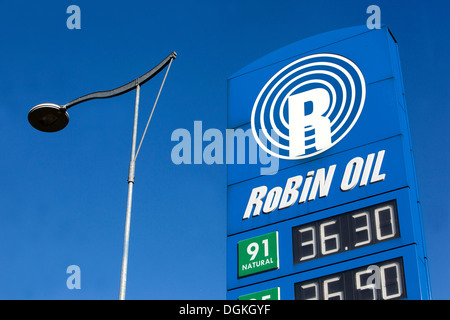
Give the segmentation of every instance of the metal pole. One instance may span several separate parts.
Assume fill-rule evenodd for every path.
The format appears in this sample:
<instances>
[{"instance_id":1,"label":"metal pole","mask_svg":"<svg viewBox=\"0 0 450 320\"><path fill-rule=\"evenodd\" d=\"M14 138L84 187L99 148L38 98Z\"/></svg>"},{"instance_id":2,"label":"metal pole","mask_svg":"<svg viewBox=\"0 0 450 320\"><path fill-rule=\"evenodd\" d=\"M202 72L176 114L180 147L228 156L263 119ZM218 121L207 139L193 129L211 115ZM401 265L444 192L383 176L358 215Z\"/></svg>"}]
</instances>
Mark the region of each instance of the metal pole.
<instances>
[{"instance_id":1,"label":"metal pole","mask_svg":"<svg viewBox=\"0 0 450 320\"><path fill-rule=\"evenodd\" d=\"M120 287L119 300L125 300L126 284L127 275L128 253L129 244L130 226L131 215L132 197L135 174L135 162L136 154L135 156L136 142L137 131L138 117L139 101L140 91L140 84L138 84L136 88L136 93L135 110L134 117L133 134L132 141L131 160L129 165L128 188L128 195L127 202L126 217L124 237L124 242L121 274Z\"/></svg>"}]
</instances>

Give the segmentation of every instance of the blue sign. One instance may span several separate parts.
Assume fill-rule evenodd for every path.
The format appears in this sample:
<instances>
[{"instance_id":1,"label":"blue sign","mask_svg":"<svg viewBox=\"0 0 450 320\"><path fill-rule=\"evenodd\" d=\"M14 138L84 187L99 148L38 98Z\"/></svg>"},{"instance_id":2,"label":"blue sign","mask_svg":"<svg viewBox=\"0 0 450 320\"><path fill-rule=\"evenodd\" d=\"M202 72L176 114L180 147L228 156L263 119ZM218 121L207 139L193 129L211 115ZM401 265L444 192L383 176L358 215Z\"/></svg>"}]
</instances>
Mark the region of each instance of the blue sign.
<instances>
[{"instance_id":1,"label":"blue sign","mask_svg":"<svg viewBox=\"0 0 450 320\"><path fill-rule=\"evenodd\" d=\"M369 30L365 26L342 29L306 39L277 50L243 68L228 79L228 117L227 150L234 154L245 151L244 161L228 164L227 207L227 299L244 299L248 297L265 297L283 299L430 299L427 261L404 94L396 41L387 27Z\"/></svg>"}]
</instances>

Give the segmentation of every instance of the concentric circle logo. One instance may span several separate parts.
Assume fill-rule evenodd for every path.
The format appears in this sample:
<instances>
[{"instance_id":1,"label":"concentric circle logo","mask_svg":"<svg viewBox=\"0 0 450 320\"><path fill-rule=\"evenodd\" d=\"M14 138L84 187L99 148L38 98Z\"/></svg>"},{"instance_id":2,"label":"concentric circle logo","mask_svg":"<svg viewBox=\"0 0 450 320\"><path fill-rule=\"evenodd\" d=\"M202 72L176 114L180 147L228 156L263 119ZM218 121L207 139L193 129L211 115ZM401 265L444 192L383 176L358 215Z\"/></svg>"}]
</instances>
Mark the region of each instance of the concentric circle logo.
<instances>
[{"instance_id":1,"label":"concentric circle logo","mask_svg":"<svg viewBox=\"0 0 450 320\"><path fill-rule=\"evenodd\" d=\"M264 86L260 92L254 104L251 119L252 134L261 148L270 154L283 159L302 159L314 156L329 149L343 139L352 128L358 119L363 109L366 94L365 81L362 73L356 64L347 58L336 54L323 53L310 55L297 60L289 64L277 72Z\"/></svg>"}]
</instances>

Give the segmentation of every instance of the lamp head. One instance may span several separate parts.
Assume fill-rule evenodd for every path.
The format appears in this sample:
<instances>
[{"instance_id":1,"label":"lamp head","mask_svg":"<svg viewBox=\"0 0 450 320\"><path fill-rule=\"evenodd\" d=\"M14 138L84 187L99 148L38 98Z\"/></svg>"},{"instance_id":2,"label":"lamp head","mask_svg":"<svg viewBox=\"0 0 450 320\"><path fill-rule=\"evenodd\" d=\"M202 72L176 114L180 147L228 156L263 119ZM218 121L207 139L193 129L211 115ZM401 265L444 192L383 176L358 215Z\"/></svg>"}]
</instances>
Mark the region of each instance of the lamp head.
<instances>
[{"instance_id":1,"label":"lamp head","mask_svg":"<svg viewBox=\"0 0 450 320\"><path fill-rule=\"evenodd\" d=\"M44 103L35 106L29 111L28 116L28 120L31 125L36 129L45 132L54 132L59 131L66 127L69 121L69 116L67 112L65 107L50 103Z\"/></svg>"}]
</instances>

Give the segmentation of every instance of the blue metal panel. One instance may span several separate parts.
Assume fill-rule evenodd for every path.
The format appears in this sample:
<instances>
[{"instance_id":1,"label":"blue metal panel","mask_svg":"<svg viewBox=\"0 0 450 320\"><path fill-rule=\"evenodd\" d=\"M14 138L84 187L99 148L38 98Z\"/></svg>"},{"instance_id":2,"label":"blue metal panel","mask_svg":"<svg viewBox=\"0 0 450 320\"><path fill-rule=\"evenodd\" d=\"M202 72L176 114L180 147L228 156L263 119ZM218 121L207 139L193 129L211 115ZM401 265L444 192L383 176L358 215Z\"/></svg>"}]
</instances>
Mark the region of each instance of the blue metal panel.
<instances>
[{"instance_id":1,"label":"blue metal panel","mask_svg":"<svg viewBox=\"0 0 450 320\"><path fill-rule=\"evenodd\" d=\"M365 27L355 27L339 30L302 40L271 53L238 71L228 79L228 128L236 128L249 122L252 107L256 97L261 89L270 77L287 64L303 56L322 52L338 54L349 58L359 66L368 85L395 76L389 50L389 43L394 41L386 28L370 31Z\"/></svg>"},{"instance_id":2,"label":"blue metal panel","mask_svg":"<svg viewBox=\"0 0 450 320\"><path fill-rule=\"evenodd\" d=\"M416 245L411 245L399 248L367 256L363 256L355 260L346 261L340 264L330 265L320 268L298 273L285 277L279 278L264 282L256 282L253 285L234 289L229 291L227 298L231 300L238 299L239 296L272 288L280 287L280 300L294 300L294 284L312 279L323 277L325 275L332 275L341 272L353 269L377 264L384 261L388 261L392 259L401 258L403 262L404 274L404 284L406 288L406 299L411 300L430 299L429 285L425 276L427 269L422 259L416 251Z\"/></svg>"},{"instance_id":3,"label":"blue metal panel","mask_svg":"<svg viewBox=\"0 0 450 320\"><path fill-rule=\"evenodd\" d=\"M371 253L380 252L407 245L414 244L418 244L420 249L422 233L414 228L415 221L417 220L417 204L411 197L411 192L409 188L400 188L402 189L387 193L338 206L274 224L268 224L263 227L230 236L227 241L228 251L227 259L229 266L235 266L227 269L228 289L245 286L253 283L265 281L269 279L282 277L307 270L314 269L354 259L361 256L370 255ZM293 227L305 224L322 219L331 217L388 201L390 200L396 200L397 204L399 231L401 236L395 239L345 252L344 252L297 264L293 264L292 231ZM242 240L271 232L278 231L279 236L280 256L281 261L279 269L245 278L238 278L237 273L237 243Z\"/></svg>"},{"instance_id":4,"label":"blue metal panel","mask_svg":"<svg viewBox=\"0 0 450 320\"><path fill-rule=\"evenodd\" d=\"M400 136L367 145L357 149L353 149L331 156L312 161L283 170L274 175L268 176L262 176L235 184L228 187L228 234L230 235L299 216L312 213L320 210L379 194L387 191L391 191L408 186L408 178L406 174ZM265 185L269 190L278 186L284 188L288 179L301 174L305 179L308 172L324 168L328 172L330 165L336 165L328 196L320 198L316 196L315 200L310 201L300 204L295 203L289 207L266 214L262 213L258 216L252 216L244 221L243 217L253 188ZM371 152L376 154L382 150L386 150L380 172L386 175L385 180L362 187L357 186L350 191L342 192L341 184L347 164L356 157L366 158ZM302 186L298 189L302 192Z\"/></svg>"},{"instance_id":5,"label":"blue metal panel","mask_svg":"<svg viewBox=\"0 0 450 320\"><path fill-rule=\"evenodd\" d=\"M393 79L387 79L367 86L367 95L364 109L359 119L347 137L332 148L314 157L315 160L367 144L369 142L377 141L405 133L406 127L401 127L400 123L405 123L405 112L400 109L398 103L396 102L395 83ZM260 162L256 164L236 164L228 166L228 185L259 176L262 168L269 167ZM307 162L311 161L310 159L300 160L289 160L279 159L279 163L278 170L280 170ZM238 127L245 131L250 130L250 123ZM257 145L250 133L248 145ZM235 149L238 143L234 143ZM380 111L381 107L383 107L383 112ZM235 150L235 155L239 150Z\"/></svg>"}]
</instances>

